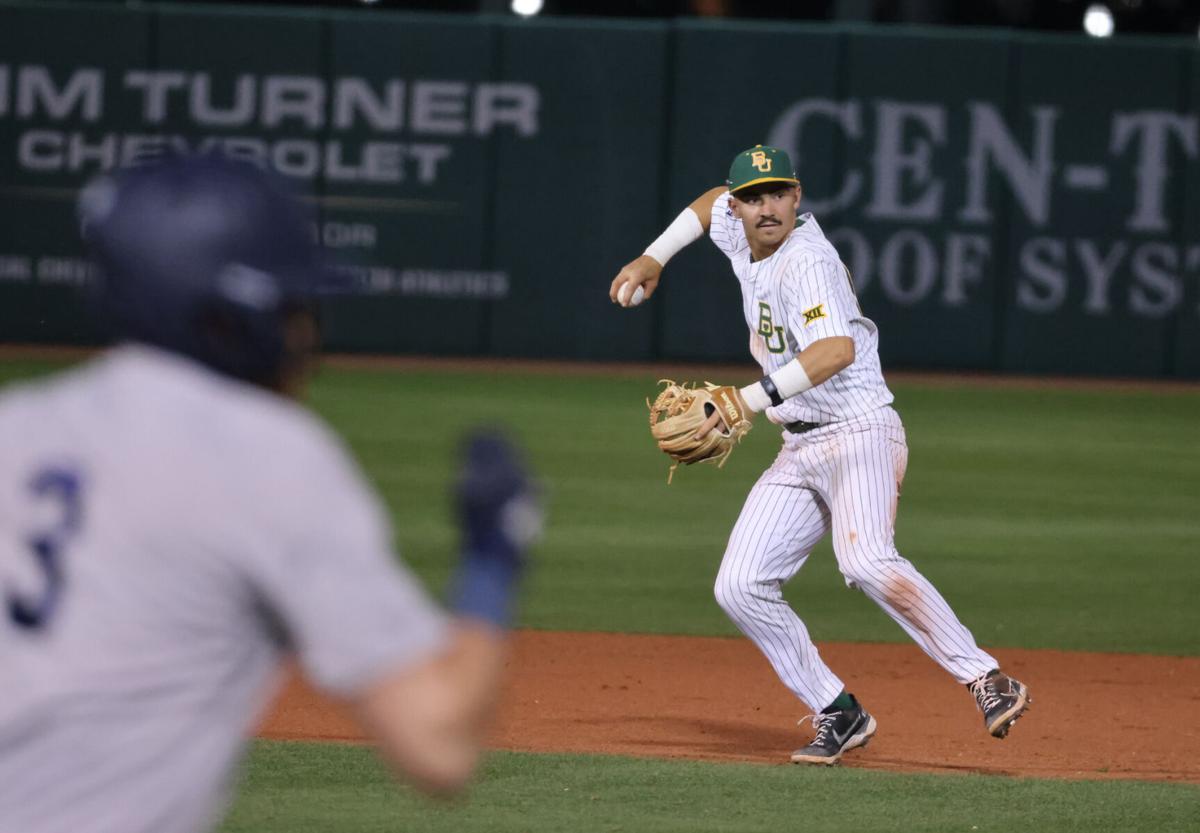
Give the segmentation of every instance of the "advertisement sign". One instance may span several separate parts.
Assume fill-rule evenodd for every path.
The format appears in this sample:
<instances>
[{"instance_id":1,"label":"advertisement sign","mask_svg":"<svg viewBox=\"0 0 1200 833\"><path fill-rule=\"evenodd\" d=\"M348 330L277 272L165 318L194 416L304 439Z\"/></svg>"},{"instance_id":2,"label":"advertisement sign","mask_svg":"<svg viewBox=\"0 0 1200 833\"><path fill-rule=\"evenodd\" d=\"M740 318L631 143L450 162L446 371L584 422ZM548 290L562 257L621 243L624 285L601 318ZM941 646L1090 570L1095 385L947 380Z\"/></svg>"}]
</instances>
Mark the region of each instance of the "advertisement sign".
<instances>
[{"instance_id":1,"label":"advertisement sign","mask_svg":"<svg viewBox=\"0 0 1200 833\"><path fill-rule=\"evenodd\" d=\"M1200 376L1200 58L1187 43L1130 39L1105 43L1043 35L703 21L637 23L157 6L126 8L0 1L0 340L90 342L98 338L79 296L92 277L76 241L74 199L90 177L170 151L221 151L279 171L314 201L316 235L343 266L355 289L322 310L328 345L335 350L598 359L749 360L739 289L726 260L707 242L676 257L654 302L628 312L607 302L607 284L692 198L723 182L732 155L759 142L783 147L797 164L804 200L849 267L865 314L879 323L884 366L1148 376Z\"/></svg>"}]
</instances>

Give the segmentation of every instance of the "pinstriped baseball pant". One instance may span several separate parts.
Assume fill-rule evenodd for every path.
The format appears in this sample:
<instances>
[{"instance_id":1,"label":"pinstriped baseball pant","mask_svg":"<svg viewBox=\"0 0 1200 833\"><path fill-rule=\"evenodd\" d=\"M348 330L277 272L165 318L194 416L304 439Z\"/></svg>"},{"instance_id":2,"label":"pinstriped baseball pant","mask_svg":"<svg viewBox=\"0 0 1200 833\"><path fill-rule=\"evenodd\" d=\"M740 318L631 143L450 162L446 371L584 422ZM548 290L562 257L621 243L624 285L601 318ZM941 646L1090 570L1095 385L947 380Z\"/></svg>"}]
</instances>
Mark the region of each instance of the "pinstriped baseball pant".
<instances>
[{"instance_id":1,"label":"pinstriped baseball pant","mask_svg":"<svg viewBox=\"0 0 1200 833\"><path fill-rule=\"evenodd\" d=\"M816 712L830 704L845 686L825 664L802 621L782 597L782 585L798 572L819 540L830 531L837 563L848 585L863 591L909 634L916 643L958 681L965 684L999 664L979 646L936 589L895 549L893 534L899 487L905 473L908 452L902 423L893 408L885 407L865 415L798 435L788 435L777 458L752 489L732 532L715 584L715 598L730 618L762 651L783 683Z\"/></svg>"}]
</instances>

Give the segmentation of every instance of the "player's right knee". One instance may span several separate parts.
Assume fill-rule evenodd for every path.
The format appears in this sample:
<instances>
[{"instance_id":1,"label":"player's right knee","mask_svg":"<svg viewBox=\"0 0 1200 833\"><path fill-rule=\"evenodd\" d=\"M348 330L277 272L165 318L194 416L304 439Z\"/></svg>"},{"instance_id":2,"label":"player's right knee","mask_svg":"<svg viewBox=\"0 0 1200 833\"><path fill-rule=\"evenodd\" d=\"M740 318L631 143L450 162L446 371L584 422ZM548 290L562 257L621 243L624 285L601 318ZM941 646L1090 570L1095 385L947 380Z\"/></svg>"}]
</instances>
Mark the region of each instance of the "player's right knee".
<instances>
[{"instance_id":1,"label":"player's right knee","mask_svg":"<svg viewBox=\"0 0 1200 833\"><path fill-rule=\"evenodd\" d=\"M714 585L714 596L718 604L731 619L738 622L751 615L757 604L767 600L772 592L770 587L762 582L736 576L732 574L720 573Z\"/></svg>"},{"instance_id":2,"label":"player's right knee","mask_svg":"<svg viewBox=\"0 0 1200 833\"><path fill-rule=\"evenodd\" d=\"M741 612L745 607L745 597L744 588L739 588L730 575L718 574L714 587L714 596L718 604L729 617L736 620Z\"/></svg>"}]
</instances>

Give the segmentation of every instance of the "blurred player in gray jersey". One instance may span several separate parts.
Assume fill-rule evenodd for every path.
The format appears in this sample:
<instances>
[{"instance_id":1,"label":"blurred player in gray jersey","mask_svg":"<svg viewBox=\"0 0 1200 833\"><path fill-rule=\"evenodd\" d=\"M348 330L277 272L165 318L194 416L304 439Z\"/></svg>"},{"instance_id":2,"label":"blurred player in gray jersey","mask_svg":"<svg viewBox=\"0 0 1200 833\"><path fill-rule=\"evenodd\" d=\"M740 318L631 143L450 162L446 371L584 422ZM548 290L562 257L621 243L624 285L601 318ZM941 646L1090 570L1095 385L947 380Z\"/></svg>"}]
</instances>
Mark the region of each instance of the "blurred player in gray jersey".
<instances>
[{"instance_id":1,"label":"blurred player in gray jersey","mask_svg":"<svg viewBox=\"0 0 1200 833\"><path fill-rule=\"evenodd\" d=\"M0 394L0 830L27 833L181 833L211 829L226 803L230 776L280 679L280 659L294 654L314 684L348 704L400 775L430 793L456 792L473 771L502 670L510 601L538 515L515 451L497 436L475 436L467 445L457 493L463 532L462 554L448 614L436 606L394 555L384 509L345 448L323 424L290 398L301 391L317 344L311 301L326 283L308 218L268 175L246 165L213 157L175 158L121 173L91 185L80 200L83 230L101 273L99 301L120 344L75 370Z\"/></svg>"},{"instance_id":2,"label":"blurred player in gray jersey","mask_svg":"<svg viewBox=\"0 0 1200 833\"><path fill-rule=\"evenodd\" d=\"M750 330L750 351L766 375L739 391L742 412L761 412L783 428L783 449L751 491L730 537L715 585L716 600L740 629L759 646L784 684L814 711L815 739L790 757L796 763L835 764L847 750L866 745L876 730L876 721L823 662L802 621L782 598L782 585L798 573L818 541L831 532L837 563L848 585L862 590L907 632L922 649L974 695L989 733L1002 739L1029 703L1027 687L997 670L997 661L981 649L936 589L895 548L893 537L897 501L907 462L906 435L879 366L877 327L860 310L850 275L810 212L797 216L801 187L786 152L758 145L735 156L726 185L699 196L640 257L625 266L611 284L610 299L627 306L638 286L650 298L670 257L706 233L730 260L743 296L743 313ZM701 436L718 425L719 409L700 430Z\"/></svg>"}]
</instances>

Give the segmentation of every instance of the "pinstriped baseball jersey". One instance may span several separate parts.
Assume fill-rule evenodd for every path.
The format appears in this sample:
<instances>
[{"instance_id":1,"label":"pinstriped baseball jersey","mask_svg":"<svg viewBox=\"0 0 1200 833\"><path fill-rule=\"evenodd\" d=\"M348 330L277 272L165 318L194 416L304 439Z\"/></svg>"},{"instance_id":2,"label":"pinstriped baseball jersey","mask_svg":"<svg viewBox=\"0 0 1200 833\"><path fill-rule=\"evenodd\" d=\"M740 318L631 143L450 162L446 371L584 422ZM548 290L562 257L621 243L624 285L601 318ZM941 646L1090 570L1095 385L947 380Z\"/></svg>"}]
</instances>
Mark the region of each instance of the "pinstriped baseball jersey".
<instances>
[{"instance_id":1,"label":"pinstriped baseball jersey","mask_svg":"<svg viewBox=\"0 0 1200 833\"><path fill-rule=\"evenodd\" d=\"M145 347L124 347L51 381L8 391L0 399L0 792L0 830L27 833L189 833L209 828L223 805L232 768L272 691L280 657L293 652L319 686L343 695L437 650L445 638L445 618L391 554L391 536L381 507L340 443L303 409L272 394L230 380L182 358Z\"/></svg>"},{"instance_id":2,"label":"pinstriped baseball jersey","mask_svg":"<svg viewBox=\"0 0 1200 833\"><path fill-rule=\"evenodd\" d=\"M797 219L797 226L776 252L760 262L753 261L742 224L730 211L728 192L714 201L709 237L730 260L742 290L744 316L749 328L751 353L767 375L784 366L813 342L833 336L850 336L855 343L856 361L828 381L767 410L767 417L778 424L801 421L823 423L839 421L877 409L894 401L882 375L878 353L878 331L874 323L862 314L848 273L815 219L808 212Z\"/></svg>"}]
</instances>

